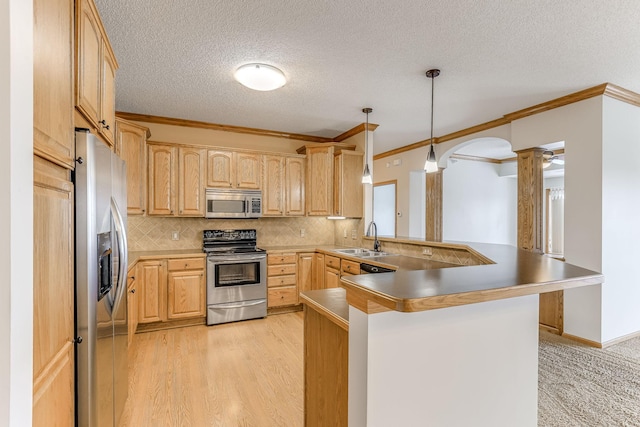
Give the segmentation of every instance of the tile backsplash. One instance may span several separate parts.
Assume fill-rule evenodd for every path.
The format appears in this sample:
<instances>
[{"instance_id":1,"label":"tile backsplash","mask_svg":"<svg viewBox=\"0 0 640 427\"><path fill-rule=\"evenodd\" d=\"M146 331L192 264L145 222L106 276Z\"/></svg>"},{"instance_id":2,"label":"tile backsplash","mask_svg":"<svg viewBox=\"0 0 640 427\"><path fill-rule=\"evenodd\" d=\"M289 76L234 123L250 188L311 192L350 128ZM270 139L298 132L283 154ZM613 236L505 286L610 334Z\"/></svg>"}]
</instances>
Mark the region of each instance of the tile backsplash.
<instances>
[{"instance_id":1,"label":"tile backsplash","mask_svg":"<svg viewBox=\"0 0 640 427\"><path fill-rule=\"evenodd\" d=\"M237 220L224 220L197 218L175 218L140 216L128 216L128 242L130 251L197 249L202 248L202 231L208 229L246 229L256 228L258 237L258 245L267 246L328 245L333 245L335 238L335 221L329 220L323 217L296 217L278 218L264 217L259 219ZM179 240L172 240L172 232L178 232ZM301 237L301 230L304 230L304 237ZM349 243L349 247L357 245ZM358 235L362 234L358 229ZM350 239L349 242L357 242Z\"/></svg>"}]
</instances>

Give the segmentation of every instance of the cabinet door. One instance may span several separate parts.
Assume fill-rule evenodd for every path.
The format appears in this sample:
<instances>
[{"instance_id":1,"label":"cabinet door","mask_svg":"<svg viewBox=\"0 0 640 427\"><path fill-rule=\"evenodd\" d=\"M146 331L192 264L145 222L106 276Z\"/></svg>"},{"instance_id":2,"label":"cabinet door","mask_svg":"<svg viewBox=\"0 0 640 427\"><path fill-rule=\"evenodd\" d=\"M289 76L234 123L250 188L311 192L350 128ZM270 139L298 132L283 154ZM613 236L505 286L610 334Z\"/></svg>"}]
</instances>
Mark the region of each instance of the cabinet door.
<instances>
[{"instance_id":1,"label":"cabinet door","mask_svg":"<svg viewBox=\"0 0 640 427\"><path fill-rule=\"evenodd\" d=\"M145 261L138 264L137 270L138 276L137 278L139 295L138 294L139 323L146 323L157 322L166 320L166 284L167 280L166 267L166 262L161 260L155 261Z\"/></svg>"},{"instance_id":2,"label":"cabinet door","mask_svg":"<svg viewBox=\"0 0 640 427\"><path fill-rule=\"evenodd\" d=\"M149 200L148 215L174 215L175 209L175 169L176 147L160 145L149 145L149 157L148 155L149 166L148 170L149 176L148 182L149 188Z\"/></svg>"},{"instance_id":3,"label":"cabinet door","mask_svg":"<svg viewBox=\"0 0 640 427\"><path fill-rule=\"evenodd\" d=\"M236 163L236 188L253 189L261 189L261 181L262 155L258 154L237 152L235 153Z\"/></svg>"},{"instance_id":4,"label":"cabinet door","mask_svg":"<svg viewBox=\"0 0 640 427\"><path fill-rule=\"evenodd\" d=\"M72 342L75 335L74 318L74 260L73 221L74 193L69 171L38 157L34 157L33 208L34 215L33 232L33 315L33 426L73 425L74 415L74 346Z\"/></svg>"},{"instance_id":5,"label":"cabinet door","mask_svg":"<svg viewBox=\"0 0 640 427\"><path fill-rule=\"evenodd\" d=\"M205 217L204 173L206 150L186 147L179 147L179 164L178 171L179 175L178 180L179 215L184 216L194 216Z\"/></svg>"},{"instance_id":6,"label":"cabinet door","mask_svg":"<svg viewBox=\"0 0 640 427\"><path fill-rule=\"evenodd\" d=\"M115 75L117 67L115 59L112 55L110 49L103 38L101 51L102 49L101 88L100 109L99 130L109 145L114 145L115 119Z\"/></svg>"},{"instance_id":7,"label":"cabinet door","mask_svg":"<svg viewBox=\"0 0 640 427\"><path fill-rule=\"evenodd\" d=\"M263 199L263 216L282 216L284 212L284 169L284 162L282 156L272 155L264 155L264 176Z\"/></svg>"},{"instance_id":8,"label":"cabinet door","mask_svg":"<svg viewBox=\"0 0 640 427\"><path fill-rule=\"evenodd\" d=\"M308 193L314 196L306 198L307 215L312 216L327 216L332 214L333 196L333 147L309 147L307 150L307 166L308 164L307 189Z\"/></svg>"},{"instance_id":9,"label":"cabinet door","mask_svg":"<svg viewBox=\"0 0 640 427\"><path fill-rule=\"evenodd\" d=\"M100 88L102 55L101 51L102 45L102 38L96 10L95 12L92 0L78 0L77 28L77 59L76 106L93 126L98 127L100 108Z\"/></svg>"},{"instance_id":10,"label":"cabinet door","mask_svg":"<svg viewBox=\"0 0 640 427\"><path fill-rule=\"evenodd\" d=\"M33 4L34 14L34 26L33 53L34 57L33 82L33 110L34 153L42 157L72 167L74 166L74 132L73 113L74 109L73 60L73 13L74 2L70 0L35 0Z\"/></svg>"},{"instance_id":11,"label":"cabinet door","mask_svg":"<svg viewBox=\"0 0 640 427\"><path fill-rule=\"evenodd\" d=\"M206 297L205 293L206 289L204 274L203 270L196 270L192 271L177 271L168 273L167 288L167 296L168 300L167 311L167 318L171 320L198 317L204 317L206 313L205 309Z\"/></svg>"},{"instance_id":12,"label":"cabinet door","mask_svg":"<svg viewBox=\"0 0 640 427\"><path fill-rule=\"evenodd\" d=\"M288 216L305 216L305 159L301 158L287 157L285 161L285 205L286 203L285 214Z\"/></svg>"},{"instance_id":13,"label":"cabinet door","mask_svg":"<svg viewBox=\"0 0 640 427\"><path fill-rule=\"evenodd\" d=\"M234 186L235 168L233 152L229 151L224 151L208 150L207 155L207 176L206 187L216 187L229 188Z\"/></svg>"},{"instance_id":14,"label":"cabinet door","mask_svg":"<svg viewBox=\"0 0 640 427\"><path fill-rule=\"evenodd\" d=\"M336 270L332 268L326 267L325 270L325 288L335 288L339 287L340 279L340 275L339 270Z\"/></svg>"},{"instance_id":15,"label":"cabinet door","mask_svg":"<svg viewBox=\"0 0 640 427\"><path fill-rule=\"evenodd\" d=\"M137 328L139 315L138 312L138 294L136 288L137 283L134 278L133 280L129 279L127 289L128 290L127 295L128 324L128 342L131 346L135 332L136 333Z\"/></svg>"},{"instance_id":16,"label":"cabinet door","mask_svg":"<svg viewBox=\"0 0 640 427\"><path fill-rule=\"evenodd\" d=\"M298 265L297 263L298 271L297 278L298 292L307 291L313 289L312 285L313 275L313 265L314 253L300 253L298 256Z\"/></svg>"},{"instance_id":17,"label":"cabinet door","mask_svg":"<svg viewBox=\"0 0 640 427\"><path fill-rule=\"evenodd\" d=\"M116 119L116 145L117 151L121 158L126 161L127 171L127 213L130 215L143 215L146 209L146 185L147 181L146 172L146 142L148 133L148 129L121 119Z\"/></svg>"},{"instance_id":18,"label":"cabinet door","mask_svg":"<svg viewBox=\"0 0 640 427\"><path fill-rule=\"evenodd\" d=\"M325 289L324 282L324 276L325 264L324 255L319 253L314 253L313 259L312 272L312 290L321 289Z\"/></svg>"},{"instance_id":19,"label":"cabinet door","mask_svg":"<svg viewBox=\"0 0 640 427\"><path fill-rule=\"evenodd\" d=\"M361 180L363 165L363 153L352 151L342 151L335 159L334 169L335 173L334 192L334 215L352 218L361 218L363 214L363 187Z\"/></svg>"}]
</instances>

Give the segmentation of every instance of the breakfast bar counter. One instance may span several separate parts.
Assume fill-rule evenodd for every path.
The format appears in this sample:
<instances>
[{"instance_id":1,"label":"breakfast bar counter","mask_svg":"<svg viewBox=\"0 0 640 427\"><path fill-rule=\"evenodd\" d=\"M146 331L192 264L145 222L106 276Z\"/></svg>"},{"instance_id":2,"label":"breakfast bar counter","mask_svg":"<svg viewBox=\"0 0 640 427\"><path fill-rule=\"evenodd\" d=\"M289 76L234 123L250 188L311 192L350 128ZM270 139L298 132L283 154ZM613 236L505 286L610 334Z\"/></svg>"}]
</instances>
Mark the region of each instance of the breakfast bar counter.
<instances>
[{"instance_id":1,"label":"breakfast bar counter","mask_svg":"<svg viewBox=\"0 0 640 427\"><path fill-rule=\"evenodd\" d=\"M301 299L305 304L305 349L326 347L333 343L338 347L305 353L305 361L313 360L314 375L306 376L306 390L314 391L313 400L305 399L306 413L323 414L324 421L352 427L399 425L522 427L537 427L538 351L538 306L540 293L600 284L605 278L599 273L505 245L468 243L469 249L486 256L487 264L428 270L402 270L392 273L346 276L341 279L342 290L321 290L301 293ZM348 389L348 402L341 405L331 395L339 396ZM348 360L348 369L340 365L339 360ZM320 413L314 402L321 402L324 406ZM315 423L307 417L307 425L329 425ZM317 396L323 389L326 395Z\"/></svg>"}]
</instances>

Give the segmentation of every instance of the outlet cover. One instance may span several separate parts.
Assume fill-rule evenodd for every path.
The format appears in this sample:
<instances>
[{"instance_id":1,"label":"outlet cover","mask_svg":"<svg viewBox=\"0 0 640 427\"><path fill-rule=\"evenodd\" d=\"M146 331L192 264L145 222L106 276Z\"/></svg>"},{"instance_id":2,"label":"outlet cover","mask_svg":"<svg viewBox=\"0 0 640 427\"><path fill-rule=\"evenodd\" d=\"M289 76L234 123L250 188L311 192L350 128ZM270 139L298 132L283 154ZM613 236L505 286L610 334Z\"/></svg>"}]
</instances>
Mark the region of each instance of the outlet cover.
<instances>
[{"instance_id":1,"label":"outlet cover","mask_svg":"<svg viewBox=\"0 0 640 427\"><path fill-rule=\"evenodd\" d=\"M348 237L348 233L347 229L344 229L343 232L343 237L346 238Z\"/></svg>"},{"instance_id":2,"label":"outlet cover","mask_svg":"<svg viewBox=\"0 0 640 427\"><path fill-rule=\"evenodd\" d=\"M179 231L172 231L171 235L171 239L174 240L179 240Z\"/></svg>"},{"instance_id":3,"label":"outlet cover","mask_svg":"<svg viewBox=\"0 0 640 427\"><path fill-rule=\"evenodd\" d=\"M305 230L306 229L302 228L300 230L300 237L305 237Z\"/></svg>"},{"instance_id":4,"label":"outlet cover","mask_svg":"<svg viewBox=\"0 0 640 427\"><path fill-rule=\"evenodd\" d=\"M357 231L354 229L352 229L351 232L351 238L354 240L358 239L357 238Z\"/></svg>"},{"instance_id":5,"label":"outlet cover","mask_svg":"<svg viewBox=\"0 0 640 427\"><path fill-rule=\"evenodd\" d=\"M430 247L425 247L427 248L423 248L422 253L424 255L428 256L432 256L432 248Z\"/></svg>"}]
</instances>

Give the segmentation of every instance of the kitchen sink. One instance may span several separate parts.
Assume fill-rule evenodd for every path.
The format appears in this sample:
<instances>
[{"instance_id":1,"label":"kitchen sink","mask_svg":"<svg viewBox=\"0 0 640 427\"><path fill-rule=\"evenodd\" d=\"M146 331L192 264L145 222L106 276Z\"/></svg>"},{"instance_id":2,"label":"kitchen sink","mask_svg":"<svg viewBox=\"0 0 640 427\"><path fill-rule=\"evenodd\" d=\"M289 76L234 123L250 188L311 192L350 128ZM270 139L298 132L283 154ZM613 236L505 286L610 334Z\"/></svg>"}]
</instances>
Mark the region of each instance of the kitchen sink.
<instances>
[{"instance_id":1,"label":"kitchen sink","mask_svg":"<svg viewBox=\"0 0 640 427\"><path fill-rule=\"evenodd\" d=\"M356 257L369 258L383 256L391 256L396 254L392 254L385 252L376 252L372 250L361 248L349 248L347 249L334 249L335 252L347 255L351 255Z\"/></svg>"}]
</instances>

